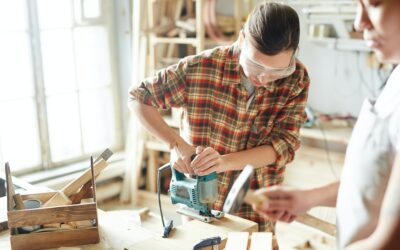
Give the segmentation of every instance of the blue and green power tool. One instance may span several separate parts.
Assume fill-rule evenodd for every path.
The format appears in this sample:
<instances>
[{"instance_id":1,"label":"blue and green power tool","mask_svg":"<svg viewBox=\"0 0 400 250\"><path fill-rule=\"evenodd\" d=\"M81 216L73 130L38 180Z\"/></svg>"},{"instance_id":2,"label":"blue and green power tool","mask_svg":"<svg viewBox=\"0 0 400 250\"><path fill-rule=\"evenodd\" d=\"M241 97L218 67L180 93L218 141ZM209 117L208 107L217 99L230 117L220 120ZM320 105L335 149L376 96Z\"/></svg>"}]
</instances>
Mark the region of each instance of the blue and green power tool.
<instances>
[{"instance_id":1,"label":"blue and green power tool","mask_svg":"<svg viewBox=\"0 0 400 250\"><path fill-rule=\"evenodd\" d=\"M166 227L165 225L161 208L160 195L160 173L167 169L171 169L172 174L169 191L171 195L172 204L183 204L188 207L182 207L177 210L178 213L204 222L210 222L215 218L219 218L223 217L224 213L220 211L212 210L212 204L217 200L217 174L214 172L204 176L193 175L189 177L173 168L169 162L159 169L158 174L158 192L160 212L164 229L164 233L163 237L168 237L169 232L172 228L173 224L171 220ZM195 156L193 154L192 159L193 160Z\"/></svg>"}]
</instances>

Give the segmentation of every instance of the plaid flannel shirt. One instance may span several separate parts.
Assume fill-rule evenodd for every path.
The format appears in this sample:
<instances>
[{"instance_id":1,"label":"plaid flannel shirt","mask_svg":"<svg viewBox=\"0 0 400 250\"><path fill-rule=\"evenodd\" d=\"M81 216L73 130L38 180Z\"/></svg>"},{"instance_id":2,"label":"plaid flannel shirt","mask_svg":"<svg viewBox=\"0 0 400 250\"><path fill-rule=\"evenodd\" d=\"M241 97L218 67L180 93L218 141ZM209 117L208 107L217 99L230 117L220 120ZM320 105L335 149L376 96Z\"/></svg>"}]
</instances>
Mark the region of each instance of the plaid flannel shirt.
<instances>
[{"instance_id":1,"label":"plaid flannel shirt","mask_svg":"<svg viewBox=\"0 0 400 250\"><path fill-rule=\"evenodd\" d=\"M183 111L180 129L182 137L194 146L212 147L222 155L241 151L262 145L271 145L277 153L277 161L273 164L258 168L251 180L251 188L255 189L282 183L285 165L294 159L295 150L299 147L299 130L306 118L304 111L307 99L309 84L309 79L306 69L300 61L296 60L296 70L291 76L270 83L266 86L256 88L254 99L246 111L246 103L249 96L241 81L238 61L240 53L237 42L230 46L224 46L205 51L197 55L186 57L176 64L160 71L153 77L148 78L141 82L139 86L132 86L130 90L130 102L137 101L161 109L177 108L181 107ZM223 204L233 182L242 171L229 171L218 174L218 197L213 209L222 210ZM274 231L274 224L255 213L249 205L243 205L241 209L236 215L258 222L260 231Z\"/></svg>"}]
</instances>

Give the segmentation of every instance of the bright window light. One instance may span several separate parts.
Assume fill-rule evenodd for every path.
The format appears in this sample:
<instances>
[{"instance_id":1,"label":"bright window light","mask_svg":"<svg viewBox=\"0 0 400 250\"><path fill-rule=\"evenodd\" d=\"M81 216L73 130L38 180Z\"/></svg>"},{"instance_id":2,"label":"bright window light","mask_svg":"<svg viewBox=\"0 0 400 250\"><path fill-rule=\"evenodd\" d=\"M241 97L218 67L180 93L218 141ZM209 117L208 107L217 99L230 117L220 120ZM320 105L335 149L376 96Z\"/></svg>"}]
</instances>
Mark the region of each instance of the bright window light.
<instances>
[{"instance_id":1,"label":"bright window light","mask_svg":"<svg viewBox=\"0 0 400 250\"><path fill-rule=\"evenodd\" d=\"M113 32L109 23L112 18L95 18L101 16L103 5L97 0L5 0L0 2L0 139L0 163L4 166L4 161L9 161L13 171L28 172L36 169L51 168L82 160L87 160L89 155L98 153L107 148L117 149L121 148L118 130L119 122L116 110L114 73L112 41ZM73 23L74 17L83 14L86 19L84 23ZM75 6L79 2L79 8Z\"/></svg>"},{"instance_id":2,"label":"bright window light","mask_svg":"<svg viewBox=\"0 0 400 250\"><path fill-rule=\"evenodd\" d=\"M101 12L100 7L100 1L98 0L82 0L83 2L83 7L84 11L83 11L85 19L86 18L96 18L100 17Z\"/></svg>"}]
</instances>

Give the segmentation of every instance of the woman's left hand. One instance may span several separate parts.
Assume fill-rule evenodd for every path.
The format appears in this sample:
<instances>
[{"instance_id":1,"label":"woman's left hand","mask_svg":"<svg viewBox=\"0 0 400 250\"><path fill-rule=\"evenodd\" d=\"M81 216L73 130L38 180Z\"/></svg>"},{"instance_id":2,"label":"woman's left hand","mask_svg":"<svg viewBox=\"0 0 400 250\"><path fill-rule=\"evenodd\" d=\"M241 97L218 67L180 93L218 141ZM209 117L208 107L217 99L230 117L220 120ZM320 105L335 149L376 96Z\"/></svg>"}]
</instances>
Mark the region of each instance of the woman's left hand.
<instances>
[{"instance_id":1,"label":"woman's left hand","mask_svg":"<svg viewBox=\"0 0 400 250\"><path fill-rule=\"evenodd\" d=\"M223 164L223 159L219 153L214 149L210 147L205 148L200 146L199 145L196 149L196 156L192 162L191 161L191 166L193 170L196 175L203 176L213 172L217 172L217 173L225 171L223 169L224 162Z\"/></svg>"}]
</instances>

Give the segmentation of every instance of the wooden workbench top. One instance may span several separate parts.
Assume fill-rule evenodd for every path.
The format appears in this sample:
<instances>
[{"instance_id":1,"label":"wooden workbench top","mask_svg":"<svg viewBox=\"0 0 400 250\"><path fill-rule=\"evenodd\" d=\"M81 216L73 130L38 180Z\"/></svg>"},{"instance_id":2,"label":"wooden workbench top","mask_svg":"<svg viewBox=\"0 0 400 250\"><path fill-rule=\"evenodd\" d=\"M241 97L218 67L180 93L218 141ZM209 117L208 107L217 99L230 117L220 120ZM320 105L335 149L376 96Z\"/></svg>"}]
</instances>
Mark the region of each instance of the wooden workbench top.
<instances>
[{"instance_id":1,"label":"wooden workbench top","mask_svg":"<svg viewBox=\"0 0 400 250\"><path fill-rule=\"evenodd\" d=\"M223 218L209 223L205 223L194 220L186 223L175 228L171 233L170 238L165 239L161 237L163 229L160 218L156 215L151 213L142 221L140 225L126 218L126 211L120 213L116 211L110 212L106 212L98 210L99 222L99 226L101 242L97 244L81 246L76 246L77 249L93 250L104 249L162 249L185 250L190 249L202 239L211 237L220 236L224 244L229 232L245 231L250 232L254 232L258 230L258 224L232 215L227 215ZM10 249L9 234L8 230L0 232L0 249Z\"/></svg>"}]
</instances>

